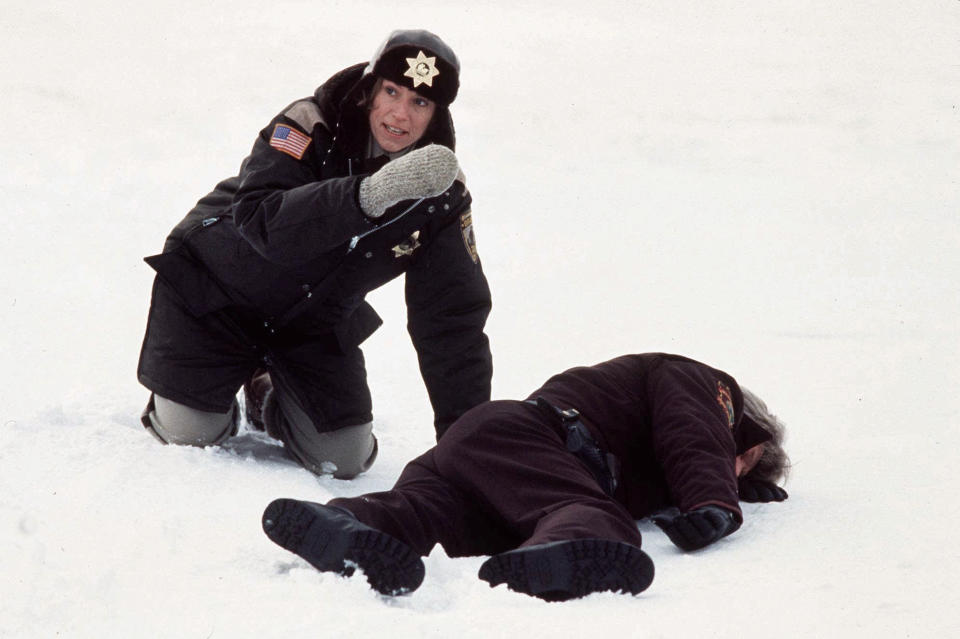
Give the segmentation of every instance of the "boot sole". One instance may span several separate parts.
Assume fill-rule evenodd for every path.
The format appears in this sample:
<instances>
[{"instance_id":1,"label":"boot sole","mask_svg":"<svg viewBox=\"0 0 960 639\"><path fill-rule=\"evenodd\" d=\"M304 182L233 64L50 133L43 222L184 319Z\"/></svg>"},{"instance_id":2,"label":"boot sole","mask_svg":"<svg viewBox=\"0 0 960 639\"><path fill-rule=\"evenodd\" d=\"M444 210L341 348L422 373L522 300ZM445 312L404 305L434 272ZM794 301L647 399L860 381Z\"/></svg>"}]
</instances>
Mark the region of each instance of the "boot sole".
<instances>
[{"instance_id":1,"label":"boot sole","mask_svg":"<svg viewBox=\"0 0 960 639\"><path fill-rule=\"evenodd\" d=\"M583 539L558 542L514 550L491 557L480 568L479 577L494 586L505 583L509 589L550 601L562 601L582 597L595 592L610 591L637 594L645 590L653 582L654 566L648 555L638 548L622 542L594 539Z\"/></svg>"},{"instance_id":2,"label":"boot sole","mask_svg":"<svg viewBox=\"0 0 960 639\"><path fill-rule=\"evenodd\" d=\"M343 515L293 499L279 499L270 503L264 512L262 521L264 532L272 541L303 558L318 570L351 576L357 567L363 571L369 584L379 593L393 596L413 591L423 582L425 570L422 560L409 546L387 534L355 522L357 530L343 530Z\"/></svg>"}]
</instances>

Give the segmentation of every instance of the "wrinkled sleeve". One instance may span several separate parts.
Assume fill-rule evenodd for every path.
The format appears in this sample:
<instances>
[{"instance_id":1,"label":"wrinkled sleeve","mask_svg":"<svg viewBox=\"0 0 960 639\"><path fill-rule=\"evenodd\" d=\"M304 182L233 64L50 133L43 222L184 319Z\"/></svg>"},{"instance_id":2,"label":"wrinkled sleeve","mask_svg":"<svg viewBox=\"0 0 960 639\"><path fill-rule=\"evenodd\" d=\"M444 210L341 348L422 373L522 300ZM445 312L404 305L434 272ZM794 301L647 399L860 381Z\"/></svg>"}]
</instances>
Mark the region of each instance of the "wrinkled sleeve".
<instances>
[{"instance_id":1,"label":"wrinkled sleeve","mask_svg":"<svg viewBox=\"0 0 960 639\"><path fill-rule=\"evenodd\" d=\"M735 453L734 440L724 414L716 398L716 379L710 370L699 364L684 362L666 362L651 372L647 382L652 408L651 414L654 452L659 463L664 470L672 501L683 513L707 505L716 505L732 511L742 522L742 514L739 508L735 472Z\"/></svg>"},{"instance_id":2,"label":"wrinkled sleeve","mask_svg":"<svg viewBox=\"0 0 960 639\"><path fill-rule=\"evenodd\" d=\"M352 237L373 227L362 213L355 194L363 176L337 177L320 180L322 158L332 139L324 126L318 125L310 132L304 131L296 122L280 115L260 132L251 152L241 167L238 187L231 206L234 221L241 235L254 249L268 260L285 265L299 265L340 245L346 245ZM296 152L278 149L279 142L270 143L278 126L292 128L297 141L309 140L301 158L295 157Z\"/></svg>"},{"instance_id":3,"label":"wrinkled sleeve","mask_svg":"<svg viewBox=\"0 0 960 639\"><path fill-rule=\"evenodd\" d=\"M491 294L472 240L472 229L465 225L471 221L470 198L468 193L456 219L441 229L435 238L406 273L405 292L408 314L408 330L417 353L420 368L435 414L435 426L438 437L461 415L469 409L490 399L492 371L492 356L484 327L491 308Z\"/></svg>"}]
</instances>

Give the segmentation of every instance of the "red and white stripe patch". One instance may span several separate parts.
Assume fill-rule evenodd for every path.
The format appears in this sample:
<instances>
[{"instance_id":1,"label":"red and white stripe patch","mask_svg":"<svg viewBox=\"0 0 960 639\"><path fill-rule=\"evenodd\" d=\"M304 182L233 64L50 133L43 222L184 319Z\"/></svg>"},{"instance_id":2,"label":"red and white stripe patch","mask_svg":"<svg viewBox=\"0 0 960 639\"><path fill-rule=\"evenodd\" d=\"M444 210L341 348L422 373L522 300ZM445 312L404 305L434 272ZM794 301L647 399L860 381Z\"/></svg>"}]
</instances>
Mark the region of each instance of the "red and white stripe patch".
<instances>
[{"instance_id":1,"label":"red and white stripe patch","mask_svg":"<svg viewBox=\"0 0 960 639\"><path fill-rule=\"evenodd\" d=\"M288 125L278 123L275 127L272 135L270 139L270 146L299 160L303 155L312 140L312 138L300 132Z\"/></svg>"}]
</instances>

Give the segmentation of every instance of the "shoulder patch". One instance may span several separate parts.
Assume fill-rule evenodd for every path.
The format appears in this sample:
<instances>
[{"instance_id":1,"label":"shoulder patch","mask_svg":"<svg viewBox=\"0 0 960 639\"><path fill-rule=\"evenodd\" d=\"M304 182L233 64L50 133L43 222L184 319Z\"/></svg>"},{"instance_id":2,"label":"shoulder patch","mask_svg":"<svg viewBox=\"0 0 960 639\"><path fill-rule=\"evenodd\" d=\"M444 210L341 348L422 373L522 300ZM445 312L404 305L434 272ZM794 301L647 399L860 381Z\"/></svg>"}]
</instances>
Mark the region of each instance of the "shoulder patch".
<instances>
[{"instance_id":1,"label":"shoulder patch","mask_svg":"<svg viewBox=\"0 0 960 639\"><path fill-rule=\"evenodd\" d=\"M277 123L275 127L270 139L270 146L299 160L302 158L312 139L312 138L304 134L288 125Z\"/></svg>"},{"instance_id":2,"label":"shoulder patch","mask_svg":"<svg viewBox=\"0 0 960 639\"><path fill-rule=\"evenodd\" d=\"M476 264L479 258L476 246L476 241L472 223L472 211L468 210L460 215L460 228L466 250L474 263Z\"/></svg>"},{"instance_id":3,"label":"shoulder patch","mask_svg":"<svg viewBox=\"0 0 960 639\"><path fill-rule=\"evenodd\" d=\"M319 107L312 100L300 100L292 105L283 115L298 124L304 131L311 132L317 123L321 123L324 127L328 128L326 123L321 114Z\"/></svg>"},{"instance_id":4,"label":"shoulder patch","mask_svg":"<svg viewBox=\"0 0 960 639\"><path fill-rule=\"evenodd\" d=\"M717 381L717 395L716 399L721 408L725 413L729 427L732 428L735 424L735 413L731 389L721 381Z\"/></svg>"}]
</instances>

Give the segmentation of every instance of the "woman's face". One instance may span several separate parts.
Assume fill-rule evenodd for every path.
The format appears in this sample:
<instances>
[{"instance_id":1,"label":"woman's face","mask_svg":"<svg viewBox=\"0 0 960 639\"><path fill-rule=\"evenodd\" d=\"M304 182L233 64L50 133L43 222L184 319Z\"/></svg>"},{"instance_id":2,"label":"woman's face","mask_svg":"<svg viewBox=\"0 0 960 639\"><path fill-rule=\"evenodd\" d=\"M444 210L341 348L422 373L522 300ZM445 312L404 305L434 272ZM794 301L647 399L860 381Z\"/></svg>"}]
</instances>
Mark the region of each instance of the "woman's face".
<instances>
[{"instance_id":1,"label":"woman's face","mask_svg":"<svg viewBox=\"0 0 960 639\"><path fill-rule=\"evenodd\" d=\"M369 123L372 135L383 150L392 153L406 148L420 140L427 128L436 109L435 103L412 90L397 84L389 80L383 79L379 83L374 96L369 114Z\"/></svg>"}]
</instances>

